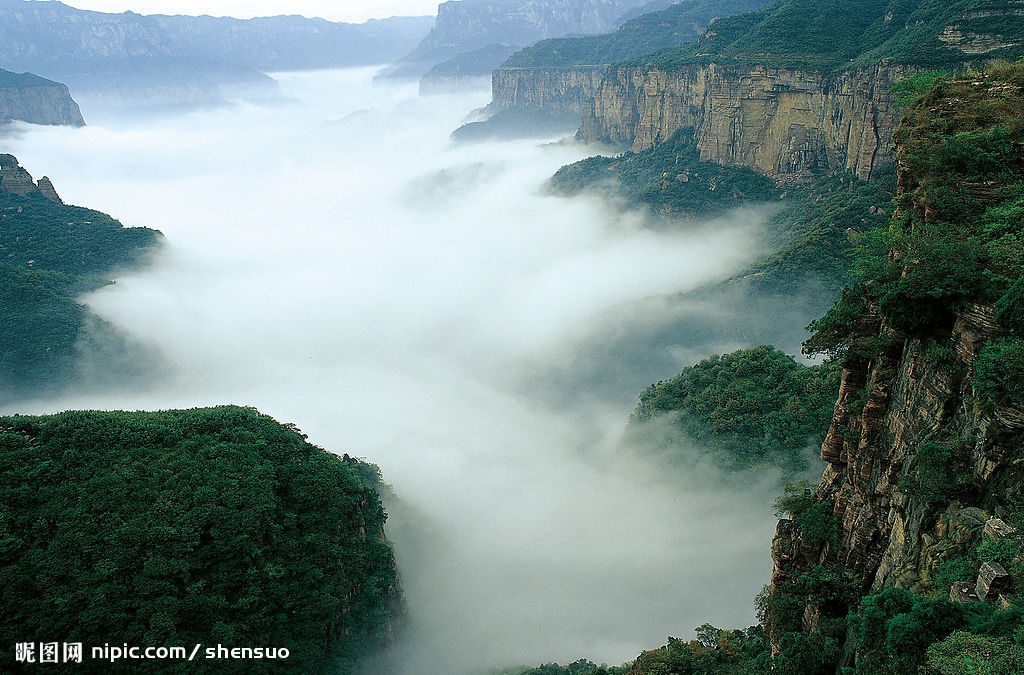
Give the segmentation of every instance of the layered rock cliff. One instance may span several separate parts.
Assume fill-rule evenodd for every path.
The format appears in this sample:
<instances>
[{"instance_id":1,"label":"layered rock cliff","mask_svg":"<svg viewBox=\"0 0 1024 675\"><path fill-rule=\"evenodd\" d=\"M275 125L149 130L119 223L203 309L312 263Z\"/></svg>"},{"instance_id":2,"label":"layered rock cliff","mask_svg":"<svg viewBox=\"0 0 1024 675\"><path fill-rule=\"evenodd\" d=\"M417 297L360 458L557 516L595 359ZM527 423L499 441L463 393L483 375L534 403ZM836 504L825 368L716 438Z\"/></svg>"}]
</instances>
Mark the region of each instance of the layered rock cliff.
<instances>
[{"instance_id":1,"label":"layered rock cliff","mask_svg":"<svg viewBox=\"0 0 1024 675\"><path fill-rule=\"evenodd\" d=\"M78 105L72 97L66 85L26 73L20 75L0 70L0 124L16 121L45 125L83 126L85 123Z\"/></svg>"},{"instance_id":2,"label":"layered rock cliff","mask_svg":"<svg viewBox=\"0 0 1024 675\"><path fill-rule=\"evenodd\" d=\"M628 145L635 152L671 138L679 129L691 129L702 158L723 164L749 167L783 181L800 177L813 170L848 170L867 181L878 169L893 162L892 134L897 120L890 86L909 72L906 67L883 63L877 66L829 75L814 71L756 65L692 65L674 71L639 66L619 66L610 71L585 111L579 133L580 139Z\"/></svg>"},{"instance_id":3,"label":"layered rock cliff","mask_svg":"<svg viewBox=\"0 0 1024 675\"><path fill-rule=\"evenodd\" d=\"M672 137L679 129L692 129L703 158L723 163L750 167L783 181L802 178L814 170L846 170L869 180L879 167L893 162L892 133L896 120L892 104L891 85L909 73L938 68L956 71L968 65L1019 57L1024 49L1024 24L1020 20L1021 7L1015 0L953 1L947 2L870 0L838 6L806 0L778 0L758 10L717 20L694 43L639 57L611 69L584 115L579 135L583 140L622 143L637 152Z\"/></svg>"},{"instance_id":4,"label":"layered rock cliff","mask_svg":"<svg viewBox=\"0 0 1024 675\"><path fill-rule=\"evenodd\" d=\"M492 97L492 107L496 110L542 111L546 113L558 115L565 114L579 115L598 90L605 72L604 65L565 68L533 69L503 67L495 70L491 77Z\"/></svg>"},{"instance_id":5,"label":"layered rock cliff","mask_svg":"<svg viewBox=\"0 0 1024 675\"><path fill-rule=\"evenodd\" d=\"M606 69L611 64L660 49L694 41L714 19L752 10L765 4L766 0L696 0L672 5L666 9L649 4L643 8L647 12L622 24L617 30L609 34L543 40L511 56L492 76L492 109L496 111L515 111L523 113L581 116L585 106L597 92Z\"/></svg>"},{"instance_id":6,"label":"layered rock cliff","mask_svg":"<svg viewBox=\"0 0 1024 675\"><path fill-rule=\"evenodd\" d=\"M1024 475L1019 451L1024 438L1024 412L1019 395L1024 376L1020 369L1022 314L1021 260L1007 254L1005 232L1020 227L1011 214L1021 207L1020 187L1024 181L1024 129L1018 115L1024 100L1024 64L935 86L896 133L899 165L899 207L892 224L888 272L879 272L853 294L848 294L818 328L842 334L846 354L838 399L821 455L828 464L813 499L831 515L836 526L834 538L813 537L793 519L781 522L773 546L772 593L786 593L800 576L819 568L844 574L852 585L854 605L860 596L893 587L946 597L957 590L936 585L940 565L955 554L971 553L990 516L1020 517L1020 488ZM816 632L823 624L822 613L812 600L804 609L803 630ZM859 293L861 307L849 301ZM842 607L832 616L846 616Z\"/></svg>"}]
</instances>

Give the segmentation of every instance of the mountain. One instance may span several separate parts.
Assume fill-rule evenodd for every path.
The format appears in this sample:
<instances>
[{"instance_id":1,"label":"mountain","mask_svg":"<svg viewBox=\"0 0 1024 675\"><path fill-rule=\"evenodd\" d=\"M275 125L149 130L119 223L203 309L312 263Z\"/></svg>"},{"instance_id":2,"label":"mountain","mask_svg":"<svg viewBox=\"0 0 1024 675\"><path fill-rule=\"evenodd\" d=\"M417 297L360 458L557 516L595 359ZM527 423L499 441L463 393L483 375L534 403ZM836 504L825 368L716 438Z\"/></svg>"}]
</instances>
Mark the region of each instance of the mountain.
<instances>
[{"instance_id":1,"label":"mountain","mask_svg":"<svg viewBox=\"0 0 1024 675\"><path fill-rule=\"evenodd\" d=\"M98 98L128 109L215 105L237 95L262 100L278 96L276 82L265 72L272 70L309 69L384 63L411 49L432 26L431 18L396 18L355 25L291 16L242 20L226 18L169 16L144 16L131 12L116 14L79 10L57 1L0 0L0 36L4 44L0 67L18 71L30 71L68 84L79 100Z\"/></svg>"},{"instance_id":2,"label":"mountain","mask_svg":"<svg viewBox=\"0 0 1024 675\"><path fill-rule=\"evenodd\" d=\"M84 644L85 672L116 671L117 650L123 645L180 649L182 653L145 669L154 672L174 672L193 655L200 671L238 672L238 668L206 665L242 659L244 672L352 673L359 659L388 643L402 605L392 547L384 536L385 514L380 501L381 476L376 466L311 445L293 425L281 424L251 408L227 407L151 412L67 412L56 415L0 417L0 491L4 495L3 532L0 548L0 598L6 610L0 618L0 634L4 640L38 645L30 636L52 635ZM23 672L12 648L0 656L4 672ZM120 636L101 659L91 650L108 646L111 630Z\"/></svg>"},{"instance_id":3,"label":"mountain","mask_svg":"<svg viewBox=\"0 0 1024 675\"><path fill-rule=\"evenodd\" d=\"M163 235L149 228L126 228L107 214L63 203L49 178L41 177L37 183L12 155L0 155L0 341L0 404L6 405L30 396L56 392L88 375L124 380L153 373L154 360L127 342L115 329L91 313L78 299L80 295L110 283L107 278L113 271L142 263L146 254L158 245Z\"/></svg>"},{"instance_id":4,"label":"mountain","mask_svg":"<svg viewBox=\"0 0 1024 675\"><path fill-rule=\"evenodd\" d=\"M390 72L390 76L418 78L433 66L459 55L496 45L522 47L545 38L606 32L614 27L621 16L629 10L644 4L644 0L456 0L439 4L436 25L414 50L398 61ZM475 74L484 77L501 61L480 62Z\"/></svg>"},{"instance_id":5,"label":"mountain","mask_svg":"<svg viewBox=\"0 0 1024 675\"><path fill-rule=\"evenodd\" d=\"M223 102L227 86L272 92L276 84L271 78L251 67L213 60L190 52L161 30L153 20L130 12L115 14L78 10L58 2L6 0L0 3L0 33L5 47L0 60L0 67L17 71L28 71L66 83L80 101L92 97L100 97L127 107L156 107L170 105L211 105Z\"/></svg>"},{"instance_id":6,"label":"mountain","mask_svg":"<svg viewBox=\"0 0 1024 675\"><path fill-rule=\"evenodd\" d=\"M829 382L766 347L709 359L644 392L637 417L676 412L673 424L690 435L704 434L716 450L741 461L779 437L776 430L803 430L782 418L818 410L812 429L825 432L820 455L826 466L818 486L804 480L788 484L775 504L781 519L771 546L774 568L769 585L755 600L759 624L739 631L702 624L691 641L674 638L619 667L598 666L588 661L509 671L521 675L654 675L664 673L823 675L951 675L968 672L1013 675L1024 671L1024 500L1021 454L1024 441L1024 272L1020 223L1024 200L1024 60L953 76L926 72L914 79L907 110L895 134L898 185L894 212L884 224L857 234L860 278L824 316L811 324L805 352L832 358L818 374L841 369L832 416L820 415L820 398L809 408L799 399ZM775 398L759 411L758 397Z\"/></svg>"},{"instance_id":7,"label":"mountain","mask_svg":"<svg viewBox=\"0 0 1024 675\"><path fill-rule=\"evenodd\" d=\"M29 73L17 74L0 69L0 124L16 121L45 125L83 126L85 123L78 105L72 98L67 86Z\"/></svg>"},{"instance_id":8,"label":"mountain","mask_svg":"<svg viewBox=\"0 0 1024 675\"><path fill-rule=\"evenodd\" d=\"M1020 462L1024 420L1019 393L1024 381L1024 260L1017 252L1024 180L1024 62L954 78L936 77L896 131L900 186L892 225L875 244L865 283L849 288L835 308L814 324L808 350L835 354L844 361L838 400L821 456L828 464L818 488L780 524L772 551L776 566L770 589L770 634L778 651L786 640L832 643L832 665L848 665L855 655L859 672L910 672L958 651L973 655L977 646L1013 633L1024 626L1019 604L1024 543L1006 523L1024 524ZM991 672L1020 672L1024 651L1011 642L998 657L990 651ZM811 597L798 578L833 576L836 592L826 601ZM828 523L828 537L814 536L804 514L815 508ZM801 617L789 616L780 608L798 604ZM854 609L850 632L838 624ZM1015 666L994 664L1013 655Z\"/></svg>"},{"instance_id":9,"label":"mountain","mask_svg":"<svg viewBox=\"0 0 1024 675\"><path fill-rule=\"evenodd\" d=\"M898 119L891 87L904 76L926 68L960 68L998 58L1013 58L1024 53L1024 7L1012 0L963 0L959 2L872 0L851 3L779 0L757 11L716 20L696 43L637 57L610 69L584 116L579 135L583 140L621 143L637 151L672 138L680 129L692 129L702 158L725 164L752 167L783 182L804 179L814 171L850 171L865 181L893 162L892 134Z\"/></svg>"},{"instance_id":10,"label":"mountain","mask_svg":"<svg viewBox=\"0 0 1024 675\"><path fill-rule=\"evenodd\" d=\"M295 16L262 17L244 20L227 17L158 16L149 17L173 41L190 52L218 61L242 64L266 72L282 70L304 70L390 63L413 49L433 27L434 17L396 17L357 24L341 23Z\"/></svg>"},{"instance_id":11,"label":"mountain","mask_svg":"<svg viewBox=\"0 0 1024 675\"><path fill-rule=\"evenodd\" d=\"M669 46L694 41L713 19L755 9L765 4L766 0L685 0L660 11L653 11L623 23L615 32L599 35L547 39L514 53L496 69L491 77L492 101L487 108L492 117L486 126L492 128L509 127L532 128L542 120L568 132L576 128L586 104L596 94L609 64ZM473 129L458 132L464 135Z\"/></svg>"}]
</instances>

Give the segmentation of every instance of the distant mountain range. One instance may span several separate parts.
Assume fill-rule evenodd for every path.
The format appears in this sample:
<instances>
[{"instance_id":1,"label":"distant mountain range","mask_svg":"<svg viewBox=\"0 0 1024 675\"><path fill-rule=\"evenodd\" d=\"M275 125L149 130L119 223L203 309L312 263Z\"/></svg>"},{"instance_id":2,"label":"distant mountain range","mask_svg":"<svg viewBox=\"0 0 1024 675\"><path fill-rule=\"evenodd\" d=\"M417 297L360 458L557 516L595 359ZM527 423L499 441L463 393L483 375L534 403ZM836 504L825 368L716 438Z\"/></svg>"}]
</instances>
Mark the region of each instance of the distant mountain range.
<instances>
[{"instance_id":1,"label":"distant mountain range","mask_svg":"<svg viewBox=\"0 0 1024 675\"><path fill-rule=\"evenodd\" d=\"M222 102L226 96L240 93L265 97L275 95L276 84L266 71L354 66L388 62L413 48L433 25L433 17L403 18L348 24L292 16L245 20L224 18L173 16L145 16L130 12L114 14L80 10L56 1L0 0L0 68L18 72L26 71L67 84L76 97L101 97L126 106L204 105Z\"/></svg>"},{"instance_id":2,"label":"distant mountain range","mask_svg":"<svg viewBox=\"0 0 1024 675\"><path fill-rule=\"evenodd\" d=\"M488 76L510 52L543 39L556 37L605 33L613 29L635 10L655 4L664 6L664 0L654 3L644 0L460 0L440 3L435 26L411 52L397 62L392 72L395 76L419 77L436 65L474 51L490 57L477 59L475 69L458 68L463 76ZM454 68L444 67L441 72L451 72Z\"/></svg>"}]
</instances>

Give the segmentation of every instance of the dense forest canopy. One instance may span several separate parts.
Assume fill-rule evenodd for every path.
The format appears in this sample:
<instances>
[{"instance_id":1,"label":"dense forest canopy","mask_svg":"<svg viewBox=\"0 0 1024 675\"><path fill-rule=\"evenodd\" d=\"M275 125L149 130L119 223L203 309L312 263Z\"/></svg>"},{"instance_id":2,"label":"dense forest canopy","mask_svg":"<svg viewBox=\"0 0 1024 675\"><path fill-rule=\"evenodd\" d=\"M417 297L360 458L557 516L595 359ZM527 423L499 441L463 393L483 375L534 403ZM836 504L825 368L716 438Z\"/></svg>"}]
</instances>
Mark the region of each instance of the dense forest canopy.
<instances>
[{"instance_id":1,"label":"dense forest canopy","mask_svg":"<svg viewBox=\"0 0 1024 675\"><path fill-rule=\"evenodd\" d=\"M0 639L13 648L4 650L4 670L12 666L14 643L61 640L95 646L111 643L151 646L285 647L290 654L285 661L246 661L245 672L347 672L359 656L387 640L399 602L393 554L382 533L385 517L377 490L378 469L347 456L339 457L307 443L299 432L249 408L223 407L159 412L70 412L44 417L18 416L0 418L0 627ZM147 672L238 672L238 663L214 660L201 663L162 662ZM82 668L86 672L132 671L138 664L91 661L87 650Z\"/></svg>"},{"instance_id":2,"label":"dense forest canopy","mask_svg":"<svg viewBox=\"0 0 1024 675\"><path fill-rule=\"evenodd\" d=\"M750 467L763 464L782 467L792 472L806 468L808 458L820 444L831 419L839 377L837 364L803 365L780 351L765 345L703 360L670 379L651 386L641 393L638 406L631 419L631 429L639 433L655 419L668 419L680 437L666 439L669 453L684 461L698 447L710 450L722 466L730 468Z\"/></svg>"}]
</instances>

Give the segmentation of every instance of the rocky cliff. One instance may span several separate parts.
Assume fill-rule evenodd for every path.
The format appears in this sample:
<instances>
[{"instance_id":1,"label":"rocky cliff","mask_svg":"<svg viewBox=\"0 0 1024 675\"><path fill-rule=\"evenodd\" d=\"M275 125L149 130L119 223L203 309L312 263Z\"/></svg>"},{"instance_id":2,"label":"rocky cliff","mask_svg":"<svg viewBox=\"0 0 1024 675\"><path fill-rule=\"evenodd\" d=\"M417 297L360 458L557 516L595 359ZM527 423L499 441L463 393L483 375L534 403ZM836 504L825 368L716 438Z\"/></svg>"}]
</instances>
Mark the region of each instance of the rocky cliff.
<instances>
[{"instance_id":1,"label":"rocky cliff","mask_svg":"<svg viewBox=\"0 0 1024 675\"><path fill-rule=\"evenodd\" d=\"M78 105L71 96L67 86L26 73L20 75L0 70L0 124L16 121L45 125L83 126L85 123Z\"/></svg>"},{"instance_id":2,"label":"rocky cliff","mask_svg":"<svg viewBox=\"0 0 1024 675\"><path fill-rule=\"evenodd\" d=\"M893 243L886 267L855 292L861 297L859 309L849 293L818 327L844 335L845 361L837 403L821 456L828 464L813 499L835 519L835 537L813 536L797 519L781 521L773 546L772 593L784 593L814 568L844 573L852 586L854 605L861 596L894 586L940 597L956 596L956 586L937 587L941 564L957 555L969 557L992 515L1020 519L1020 485L1024 479L1019 450L1024 439L1024 411L1019 394L1024 375L1021 369L1022 291L1020 260L1007 256L1002 237L1021 205L1019 190L1024 178L1023 128L1018 113L1024 102L1024 64L937 85L911 112L896 134L899 171L899 205L890 233ZM803 630L816 631L823 625L822 611L811 599L804 608ZM990 162L993 150L1002 159Z\"/></svg>"},{"instance_id":3,"label":"rocky cliff","mask_svg":"<svg viewBox=\"0 0 1024 675\"><path fill-rule=\"evenodd\" d=\"M15 156L8 154L0 154L0 192L22 196L33 193L38 193L50 200L63 204L52 183L48 177L44 176L37 183L32 177L19 163Z\"/></svg>"},{"instance_id":4,"label":"rocky cliff","mask_svg":"<svg viewBox=\"0 0 1024 675\"><path fill-rule=\"evenodd\" d=\"M491 106L496 110L516 109L526 111L541 111L555 115L567 114L579 115L598 90L605 72L604 65L565 68L531 69L505 67L495 70L491 78L492 96Z\"/></svg>"},{"instance_id":5,"label":"rocky cliff","mask_svg":"<svg viewBox=\"0 0 1024 675\"><path fill-rule=\"evenodd\" d=\"M492 75L493 109L527 112L582 115L586 103L597 93L601 80L600 76L610 64L696 40L710 22L717 18L750 11L766 4L766 0L692 0L663 8L650 3L637 11L640 15L624 23L609 34L543 40L514 54Z\"/></svg>"},{"instance_id":6,"label":"rocky cliff","mask_svg":"<svg viewBox=\"0 0 1024 675\"><path fill-rule=\"evenodd\" d=\"M672 137L679 129L692 129L703 158L726 164L748 166L783 181L798 179L815 170L849 170L862 179L870 179L879 167L893 162L892 133L897 119L892 106L891 85L909 73L938 68L954 71L998 59L1016 59L1024 49L1024 22L1020 22L1021 6L1016 0L952 0L948 2L870 0L838 6L807 0L779 0L758 10L715 20L696 42L632 59L610 70L584 115L579 135L585 141L609 141L641 150Z\"/></svg>"},{"instance_id":7,"label":"rocky cliff","mask_svg":"<svg viewBox=\"0 0 1024 675\"><path fill-rule=\"evenodd\" d=\"M887 64L829 75L814 71L756 65L694 65L675 70L663 70L641 66L620 66L611 70L600 86L592 102L586 106L579 134L580 139L628 145L635 152L671 138L679 129L692 129L702 158L729 165L746 166L783 181L800 177L813 170L848 170L867 181L877 169L893 162L892 134L897 120L890 86L908 72L906 67Z\"/></svg>"}]
</instances>

